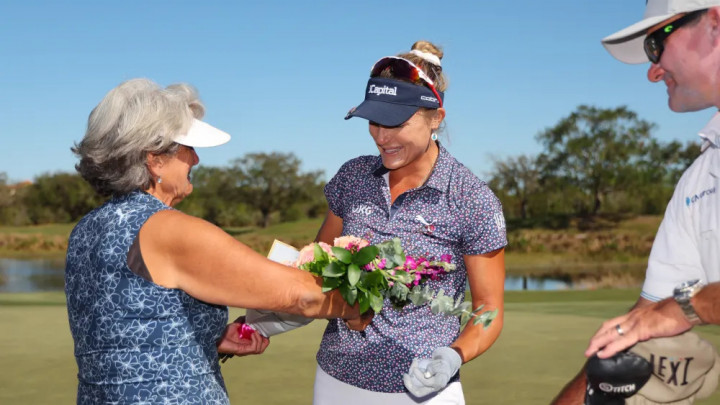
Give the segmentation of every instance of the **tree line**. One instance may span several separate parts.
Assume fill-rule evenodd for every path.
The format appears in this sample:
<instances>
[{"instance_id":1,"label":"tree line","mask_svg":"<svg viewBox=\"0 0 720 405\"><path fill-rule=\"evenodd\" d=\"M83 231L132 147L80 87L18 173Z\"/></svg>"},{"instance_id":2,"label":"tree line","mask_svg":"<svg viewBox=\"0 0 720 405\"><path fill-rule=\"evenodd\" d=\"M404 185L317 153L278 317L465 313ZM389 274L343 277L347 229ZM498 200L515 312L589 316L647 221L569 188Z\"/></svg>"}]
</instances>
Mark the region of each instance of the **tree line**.
<instances>
[{"instance_id":1,"label":"tree line","mask_svg":"<svg viewBox=\"0 0 720 405\"><path fill-rule=\"evenodd\" d=\"M265 227L274 222L282 222L324 215L327 207L323 193L324 184L322 171L301 172L301 161L293 153L251 153L233 161L228 167L198 167L191 172L194 191L176 207L186 213L197 216L224 227L259 226ZM0 173L0 225L18 226L51 223L67 223L77 221L89 211L99 206L106 199L96 193L78 174L62 173L39 175L32 183L9 185L6 173Z\"/></svg>"},{"instance_id":2,"label":"tree line","mask_svg":"<svg viewBox=\"0 0 720 405\"><path fill-rule=\"evenodd\" d=\"M553 126L538 133L535 137L544 149L536 156L523 155L493 160L493 167L486 180L503 204L506 217L519 226L561 227L574 217L590 217L607 214L661 214L680 176L700 152L700 143L674 141L663 143L651 136L656 125L638 117L636 113L623 106L610 109L582 105ZM224 227L259 226L265 227L272 223L322 216L328 210L323 193L324 171L302 172L300 159L292 153L251 153L233 161L226 167L199 167L192 171L193 193L180 203L176 208ZM79 175L67 173L45 174L36 177L32 183L10 185L5 173L0 173L0 225L25 225L74 222L104 201Z\"/></svg>"},{"instance_id":3,"label":"tree line","mask_svg":"<svg viewBox=\"0 0 720 405\"><path fill-rule=\"evenodd\" d=\"M522 155L495 161L489 184L501 200L507 217L530 226L536 222L546 226L561 225L570 217L590 217L602 214L661 214L672 195L675 185L684 171L700 153L700 144L696 141L663 143L651 136L656 125L638 117L636 113L623 106L610 109L581 105L573 112L553 126L538 133L535 138L543 147L543 151L535 156Z\"/></svg>"}]
</instances>

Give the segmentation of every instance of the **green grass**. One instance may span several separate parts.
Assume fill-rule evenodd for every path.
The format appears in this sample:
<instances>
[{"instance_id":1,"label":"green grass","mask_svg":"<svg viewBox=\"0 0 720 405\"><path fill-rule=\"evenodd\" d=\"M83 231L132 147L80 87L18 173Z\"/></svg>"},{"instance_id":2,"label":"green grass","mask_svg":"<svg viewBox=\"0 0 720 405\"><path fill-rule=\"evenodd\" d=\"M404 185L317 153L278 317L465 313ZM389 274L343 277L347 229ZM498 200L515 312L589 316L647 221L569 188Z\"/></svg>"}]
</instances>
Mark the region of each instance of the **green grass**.
<instances>
[{"instance_id":1,"label":"green grass","mask_svg":"<svg viewBox=\"0 0 720 405\"><path fill-rule=\"evenodd\" d=\"M75 225L75 222L70 224L53 224L29 226L13 227L15 226L0 226L0 234L36 234L48 236L63 236L68 237L72 229Z\"/></svg>"},{"instance_id":2,"label":"green grass","mask_svg":"<svg viewBox=\"0 0 720 405\"><path fill-rule=\"evenodd\" d=\"M486 354L463 366L461 373L467 404L524 405L547 404L568 380L577 373L584 361L582 354L590 337L603 320L626 311L638 295L638 290L597 290L593 291L530 292L510 292L506 294L507 308L504 331L498 341ZM0 294L0 365L0 404L40 404L73 403L75 394L76 369L62 293ZM264 355L231 359L222 366L232 403L260 405L289 404L306 404L311 402L315 363L314 357L326 322L319 320L304 328L274 338ZM720 327L702 327L697 331L716 345L720 345ZM712 397L696 403L706 405L720 403L720 394L715 393ZM241 314L241 310L232 309L231 317Z\"/></svg>"},{"instance_id":3,"label":"green grass","mask_svg":"<svg viewBox=\"0 0 720 405\"><path fill-rule=\"evenodd\" d=\"M657 231L662 220L662 216L652 215L644 215L619 222L617 228L618 230L633 231L640 233L648 233L655 234Z\"/></svg>"}]
</instances>

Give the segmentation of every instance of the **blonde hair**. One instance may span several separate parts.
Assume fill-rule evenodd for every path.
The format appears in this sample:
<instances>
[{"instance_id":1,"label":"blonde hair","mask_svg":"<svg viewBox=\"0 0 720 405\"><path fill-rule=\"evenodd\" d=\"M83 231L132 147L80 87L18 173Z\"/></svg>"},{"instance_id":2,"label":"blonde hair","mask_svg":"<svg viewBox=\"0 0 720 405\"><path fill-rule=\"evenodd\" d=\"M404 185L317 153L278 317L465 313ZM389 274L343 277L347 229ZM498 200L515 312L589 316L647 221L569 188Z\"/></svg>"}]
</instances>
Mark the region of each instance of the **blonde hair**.
<instances>
[{"instance_id":1,"label":"blonde hair","mask_svg":"<svg viewBox=\"0 0 720 405\"><path fill-rule=\"evenodd\" d=\"M413 44L410 52L397 54L396 56L409 60L425 72L434 82L434 86L437 91L445 92L448 86L448 80L446 76L443 72L442 67L429 61L430 58L425 58L411 51L417 51L430 54L436 56L438 60L442 60L444 53L440 47L428 41L420 40ZM428 122L433 118L436 113L436 109L421 108L420 110ZM444 119L437 131L440 134L446 133L446 124ZM393 78L390 72L383 72L384 77Z\"/></svg>"},{"instance_id":2,"label":"blonde hair","mask_svg":"<svg viewBox=\"0 0 720 405\"><path fill-rule=\"evenodd\" d=\"M434 85L436 90L444 92L447 88L448 83L447 78L443 72L441 66L434 64L414 53L400 53L398 56L408 60L412 62L420 68L435 82ZM428 41L421 40L416 42L412 45L411 50L415 50L433 55L434 55L440 60L442 60L444 53L440 47Z\"/></svg>"}]
</instances>

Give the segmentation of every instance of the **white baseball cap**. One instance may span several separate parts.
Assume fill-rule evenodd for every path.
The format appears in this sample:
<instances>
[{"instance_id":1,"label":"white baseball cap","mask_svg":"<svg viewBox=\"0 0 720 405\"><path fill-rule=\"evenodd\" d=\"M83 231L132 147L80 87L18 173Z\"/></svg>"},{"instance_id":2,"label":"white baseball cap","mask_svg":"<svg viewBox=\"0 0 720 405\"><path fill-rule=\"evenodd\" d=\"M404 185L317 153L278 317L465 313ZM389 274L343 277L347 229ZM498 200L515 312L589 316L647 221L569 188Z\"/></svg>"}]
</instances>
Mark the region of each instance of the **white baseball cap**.
<instances>
[{"instance_id":1,"label":"white baseball cap","mask_svg":"<svg viewBox=\"0 0 720 405\"><path fill-rule=\"evenodd\" d=\"M644 50L643 43L648 29L653 26L678 14L709 8L715 6L720 6L720 0L646 0L646 7L643 20L638 22L603 39L602 43L612 56L625 63L636 64L649 62Z\"/></svg>"},{"instance_id":2,"label":"white baseball cap","mask_svg":"<svg viewBox=\"0 0 720 405\"><path fill-rule=\"evenodd\" d=\"M656 338L636 344L630 351L646 359L653 367L653 373L645 385L633 396L625 400L626 405L658 405L662 404L687 405L693 404L696 399L706 398L713 394L717 388L720 375L720 356L712 344L695 333L690 331L674 337Z\"/></svg>"},{"instance_id":3,"label":"white baseball cap","mask_svg":"<svg viewBox=\"0 0 720 405\"><path fill-rule=\"evenodd\" d=\"M228 142L231 137L229 134L214 127L202 121L194 119L187 133L176 136L173 140L175 142L186 146L195 147L209 147L218 146Z\"/></svg>"}]
</instances>

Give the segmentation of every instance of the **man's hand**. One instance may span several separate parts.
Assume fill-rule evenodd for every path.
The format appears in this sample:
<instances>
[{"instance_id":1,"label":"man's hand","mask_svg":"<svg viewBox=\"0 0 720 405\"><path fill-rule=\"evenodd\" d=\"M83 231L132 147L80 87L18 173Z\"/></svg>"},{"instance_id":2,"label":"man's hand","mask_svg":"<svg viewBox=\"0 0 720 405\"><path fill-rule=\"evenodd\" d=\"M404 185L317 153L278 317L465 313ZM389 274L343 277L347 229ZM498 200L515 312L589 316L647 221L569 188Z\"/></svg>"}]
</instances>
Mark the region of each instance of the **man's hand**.
<instances>
[{"instance_id":1,"label":"man's hand","mask_svg":"<svg viewBox=\"0 0 720 405\"><path fill-rule=\"evenodd\" d=\"M686 319L680 307L671 297L653 304L637 308L628 313L605 322L592 338L584 356L589 357L595 354L602 359L610 357L622 350L630 347L639 341L643 341L657 337L666 337L678 335L692 328L692 324Z\"/></svg>"},{"instance_id":2,"label":"man's hand","mask_svg":"<svg viewBox=\"0 0 720 405\"><path fill-rule=\"evenodd\" d=\"M257 332L253 332L249 339L241 339L239 335L239 329L244 320L242 316L237 321L227 325L223 334L217 345L218 353L223 354L241 356L257 354L262 354L269 345L269 339L264 337Z\"/></svg>"}]
</instances>

